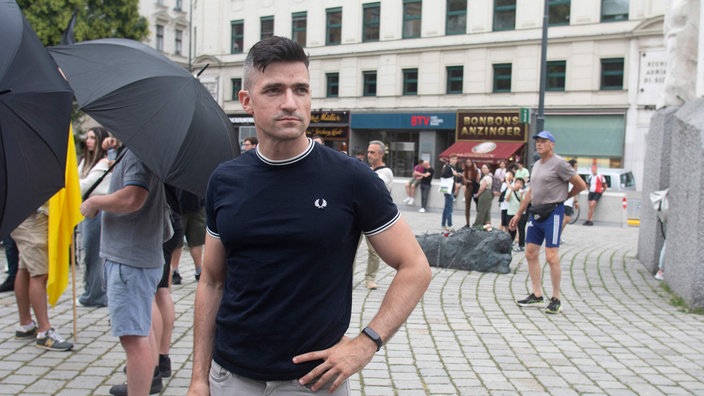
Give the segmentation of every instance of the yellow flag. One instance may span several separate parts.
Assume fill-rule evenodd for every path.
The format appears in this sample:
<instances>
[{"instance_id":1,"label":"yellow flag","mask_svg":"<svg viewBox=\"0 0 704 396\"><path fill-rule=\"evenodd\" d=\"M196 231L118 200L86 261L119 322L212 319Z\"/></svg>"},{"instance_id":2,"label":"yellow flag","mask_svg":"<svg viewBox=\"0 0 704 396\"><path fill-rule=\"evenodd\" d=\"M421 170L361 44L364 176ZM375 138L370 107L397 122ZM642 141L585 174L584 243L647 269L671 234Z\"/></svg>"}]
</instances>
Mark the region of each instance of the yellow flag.
<instances>
[{"instance_id":1,"label":"yellow flag","mask_svg":"<svg viewBox=\"0 0 704 396\"><path fill-rule=\"evenodd\" d=\"M54 306L67 286L69 273L70 247L72 243L74 228L84 218L80 213L80 206L82 201L78 176L76 154L72 127L69 126L67 154L65 174L65 187L58 191L49 201L48 248L48 255L49 263L47 289L48 303Z\"/></svg>"}]
</instances>

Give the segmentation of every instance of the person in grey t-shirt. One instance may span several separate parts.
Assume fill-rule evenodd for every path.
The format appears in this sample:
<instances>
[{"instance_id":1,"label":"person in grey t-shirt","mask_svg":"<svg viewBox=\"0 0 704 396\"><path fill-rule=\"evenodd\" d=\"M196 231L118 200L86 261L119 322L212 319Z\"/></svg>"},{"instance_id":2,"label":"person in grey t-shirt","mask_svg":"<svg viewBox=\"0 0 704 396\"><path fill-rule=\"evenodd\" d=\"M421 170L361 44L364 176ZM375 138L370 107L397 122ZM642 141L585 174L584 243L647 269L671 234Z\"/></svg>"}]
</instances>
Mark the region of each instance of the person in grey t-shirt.
<instances>
[{"instance_id":1,"label":"person in grey t-shirt","mask_svg":"<svg viewBox=\"0 0 704 396\"><path fill-rule=\"evenodd\" d=\"M544 312L555 315L561 311L560 294L560 283L561 271L559 257L559 248L560 236L564 214L564 201L576 195L586 187L585 183L572 167L561 157L554 153L555 138L549 131L542 131L533 137L536 143L536 151L540 156L540 160L533 165L530 182L530 188L522 201L519 209L509 223L509 229L514 230L518 222L530 203L533 205L527 226L526 245L526 257L533 292L526 298L516 302L521 307L544 304L541 285L541 268L539 260L540 247L545 240L545 254L546 260L550 267L550 274L552 286L552 298ZM570 183L574 186L568 191L568 187Z\"/></svg>"},{"instance_id":2,"label":"person in grey t-shirt","mask_svg":"<svg viewBox=\"0 0 704 396\"><path fill-rule=\"evenodd\" d=\"M113 170L109 194L89 197L81 206L81 213L88 218L95 217L98 211L103 211L100 256L106 259L104 265L106 276L109 314L111 319L112 335L118 336L127 356L127 383L113 386L109 392L114 395L141 395L162 391L162 380L158 365L158 354L150 346L154 336L150 334L152 305L163 270L164 260L162 247L164 232L165 197L163 183L128 149Z\"/></svg>"}]
</instances>

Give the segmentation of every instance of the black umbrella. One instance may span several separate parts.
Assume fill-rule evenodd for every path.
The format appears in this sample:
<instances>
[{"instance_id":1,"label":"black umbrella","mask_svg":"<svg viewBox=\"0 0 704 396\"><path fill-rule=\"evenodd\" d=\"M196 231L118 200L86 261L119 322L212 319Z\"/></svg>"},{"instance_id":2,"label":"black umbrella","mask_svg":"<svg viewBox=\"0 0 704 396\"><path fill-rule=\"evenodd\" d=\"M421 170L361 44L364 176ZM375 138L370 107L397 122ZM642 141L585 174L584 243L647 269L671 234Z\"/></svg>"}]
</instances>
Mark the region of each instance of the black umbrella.
<instances>
[{"instance_id":1,"label":"black umbrella","mask_svg":"<svg viewBox=\"0 0 704 396\"><path fill-rule=\"evenodd\" d=\"M57 66L23 16L14 0L0 0L0 237L4 237L60 189L64 187L67 145L73 94L69 86L59 72Z\"/></svg>"},{"instance_id":2,"label":"black umbrella","mask_svg":"<svg viewBox=\"0 0 704 396\"><path fill-rule=\"evenodd\" d=\"M163 181L203 196L207 185L209 175L220 162L230 159L236 154L230 141L232 134L232 126L228 118L203 85L193 76L157 51L139 42L123 39L102 39L48 48L50 53L62 69L75 93L80 108L116 135Z\"/></svg>"}]
</instances>

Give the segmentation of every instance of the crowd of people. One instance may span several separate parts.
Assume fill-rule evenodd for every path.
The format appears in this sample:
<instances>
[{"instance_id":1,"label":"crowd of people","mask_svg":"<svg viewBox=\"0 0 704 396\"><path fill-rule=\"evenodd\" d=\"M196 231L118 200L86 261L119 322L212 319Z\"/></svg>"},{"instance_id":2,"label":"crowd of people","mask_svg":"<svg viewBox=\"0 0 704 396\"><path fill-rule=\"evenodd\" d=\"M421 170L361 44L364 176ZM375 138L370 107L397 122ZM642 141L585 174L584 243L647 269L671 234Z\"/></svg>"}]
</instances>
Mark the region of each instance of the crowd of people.
<instances>
[{"instance_id":1,"label":"crowd of people","mask_svg":"<svg viewBox=\"0 0 704 396\"><path fill-rule=\"evenodd\" d=\"M85 219L78 228L79 264L83 269L84 285L77 306L108 309L112 336L116 336L126 355L126 382L110 387L113 395L145 395L162 391L164 377L171 376L170 346L175 316L170 287L183 281L178 266L184 238L194 259L197 288L195 305L194 356L190 394L257 395L272 386L285 393L324 389L334 395L349 395L349 377L363 368L404 323L428 287L431 275L426 257L388 192L394 174L384 165L385 144L372 140L367 151L368 164L326 147L321 137L309 138L305 135L310 119L311 99L307 56L301 46L289 39L274 36L253 46L245 61L244 89L238 94L243 109L254 117L257 135L244 139L243 154L213 171L205 199L162 182L137 155L101 126L90 129L85 135L78 172L83 200L79 210ZM48 213L44 204L4 240L10 271L3 290L15 292L19 317L15 338L36 340L36 346L55 351L68 351L74 347L49 324L46 289L48 268L47 233ZM397 270L376 315L356 338L346 336L352 310L352 266L362 234L369 248L368 287L375 290L374 276L381 261Z\"/></svg>"},{"instance_id":2,"label":"crowd of people","mask_svg":"<svg viewBox=\"0 0 704 396\"><path fill-rule=\"evenodd\" d=\"M431 275L427 259L390 195L393 173L384 163L385 144L378 140L370 141L366 152L350 157L325 146L323 138L307 138L311 101L307 56L298 43L276 36L254 44L245 61L244 87L238 96L244 110L254 118L258 136L245 138L242 156L222 164L212 173L205 198L161 182L142 161L105 128L95 126L86 133L78 172L83 200L80 210L86 219L78 226L79 264L83 269L83 291L75 303L87 307L108 307L111 330L125 350L127 382L110 388L111 395L143 395L162 391L162 379L171 375L169 352L175 316L170 286L182 282L178 264L185 238L195 265L194 352L190 395L258 395L273 386L291 392L326 389L333 395L349 395L348 377L362 369L407 319L429 285ZM555 137L545 130L534 137L539 158L531 173L520 162L508 165L502 160L496 169L451 155L439 172L444 200L441 224L444 232L452 232L454 203L460 198L464 203L465 226L469 227L472 201L476 212L473 227L492 231L491 208L496 197L501 212L500 229L510 234L517 251L526 251L532 288L530 296L517 302L521 307L544 303L540 280L539 247L544 241L553 289L546 313L559 313L559 236L574 196L587 186L570 163L553 152ZM69 351L74 346L50 326L47 307L47 210L42 205L4 241L10 272L0 291L15 291L19 318L15 338L36 340L36 346L55 351ZM351 314L352 265L363 234L369 251L364 285L374 291L376 272L381 261L396 270L377 313L357 337L345 337ZM419 212L426 213L434 170L426 159L416 163L403 203L413 205L418 186L421 192ZM588 221L592 221L592 200L597 201L605 182L596 176Z\"/></svg>"}]
</instances>

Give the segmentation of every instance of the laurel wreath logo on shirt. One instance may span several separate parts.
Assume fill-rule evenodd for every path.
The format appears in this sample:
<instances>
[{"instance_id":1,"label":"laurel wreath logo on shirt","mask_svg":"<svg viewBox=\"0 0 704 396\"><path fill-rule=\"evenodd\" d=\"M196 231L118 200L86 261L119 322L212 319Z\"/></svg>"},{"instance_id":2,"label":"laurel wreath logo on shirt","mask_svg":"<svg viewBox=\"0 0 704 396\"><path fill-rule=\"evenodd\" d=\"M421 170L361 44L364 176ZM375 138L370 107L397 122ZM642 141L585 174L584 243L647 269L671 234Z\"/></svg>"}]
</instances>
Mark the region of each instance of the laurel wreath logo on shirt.
<instances>
[{"instance_id":1,"label":"laurel wreath logo on shirt","mask_svg":"<svg viewBox=\"0 0 704 396\"><path fill-rule=\"evenodd\" d=\"M314 201L314 205L319 209L325 209L327 206L327 201L324 199L318 199Z\"/></svg>"}]
</instances>

